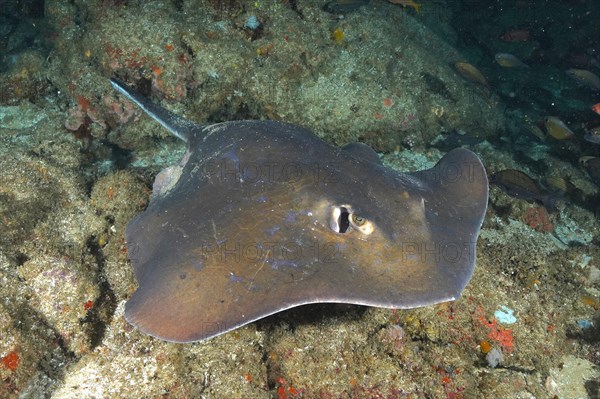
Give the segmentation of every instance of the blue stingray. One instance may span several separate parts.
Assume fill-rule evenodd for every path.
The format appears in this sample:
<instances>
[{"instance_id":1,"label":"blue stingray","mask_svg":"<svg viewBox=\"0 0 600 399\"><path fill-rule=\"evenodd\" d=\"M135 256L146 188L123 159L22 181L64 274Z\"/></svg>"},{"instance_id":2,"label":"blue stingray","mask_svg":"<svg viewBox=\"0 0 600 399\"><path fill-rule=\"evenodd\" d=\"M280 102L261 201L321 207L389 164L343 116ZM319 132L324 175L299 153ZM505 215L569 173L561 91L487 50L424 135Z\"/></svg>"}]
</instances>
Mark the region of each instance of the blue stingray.
<instances>
[{"instance_id":1,"label":"blue stingray","mask_svg":"<svg viewBox=\"0 0 600 399\"><path fill-rule=\"evenodd\" d=\"M168 341L189 342L210 338L277 312L304 304L324 302L348 303L391 308L413 308L457 299L471 277L475 265L476 243L487 205L488 183L483 165L475 154L462 148L450 151L431 169L410 173L400 173L382 165L376 153L366 145L357 143L341 148L327 144L307 129L277 121L237 121L205 125L186 120L149 101L116 79L111 79L113 86L176 136L187 143L187 153L179 164L166 169L157 176L149 207L127 225L126 238L130 258L139 287L127 303L125 314L128 321L145 333Z\"/></svg>"}]
</instances>

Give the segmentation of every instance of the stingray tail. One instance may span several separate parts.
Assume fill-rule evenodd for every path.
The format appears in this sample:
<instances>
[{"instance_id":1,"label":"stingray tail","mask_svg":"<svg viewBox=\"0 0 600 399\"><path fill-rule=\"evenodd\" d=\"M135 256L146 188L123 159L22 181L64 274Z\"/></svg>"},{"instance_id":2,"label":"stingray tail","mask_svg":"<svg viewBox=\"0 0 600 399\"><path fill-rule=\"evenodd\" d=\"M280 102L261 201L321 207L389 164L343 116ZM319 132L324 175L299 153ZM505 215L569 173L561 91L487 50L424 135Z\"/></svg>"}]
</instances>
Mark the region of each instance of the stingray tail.
<instances>
[{"instance_id":1,"label":"stingray tail","mask_svg":"<svg viewBox=\"0 0 600 399\"><path fill-rule=\"evenodd\" d=\"M112 77L110 80L112 86L119 92L133 102L138 105L141 109L167 129L171 134L186 142L190 139L189 135L193 128L198 125L185 119L152 102L147 98L136 92L119 79Z\"/></svg>"}]
</instances>

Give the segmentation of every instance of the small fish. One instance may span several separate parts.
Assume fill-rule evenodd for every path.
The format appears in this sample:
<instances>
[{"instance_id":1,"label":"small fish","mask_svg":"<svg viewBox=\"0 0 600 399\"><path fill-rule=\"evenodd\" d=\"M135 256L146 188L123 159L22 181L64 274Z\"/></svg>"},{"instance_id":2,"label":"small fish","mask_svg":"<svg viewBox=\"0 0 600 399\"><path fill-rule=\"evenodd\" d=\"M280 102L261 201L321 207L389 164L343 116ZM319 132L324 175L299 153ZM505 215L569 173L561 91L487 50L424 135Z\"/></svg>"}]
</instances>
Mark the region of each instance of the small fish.
<instances>
[{"instance_id":1,"label":"small fish","mask_svg":"<svg viewBox=\"0 0 600 399\"><path fill-rule=\"evenodd\" d=\"M459 73L465 79L470 81L481 85L487 88L489 88L488 82L481 72L477 68L471 64L464 62L458 61L460 62L455 62L451 64L455 71Z\"/></svg>"},{"instance_id":2,"label":"small fish","mask_svg":"<svg viewBox=\"0 0 600 399\"><path fill-rule=\"evenodd\" d=\"M536 181L523 172L515 169L507 169L494 173L491 177L490 182L498 186L503 191L510 196L530 202L539 202L545 207L548 212L552 212L556 204L556 197L551 193L545 191L540 188Z\"/></svg>"},{"instance_id":3,"label":"small fish","mask_svg":"<svg viewBox=\"0 0 600 399\"><path fill-rule=\"evenodd\" d=\"M531 37L531 33L529 29L521 28L523 29L512 29L504 32L500 37L501 40L508 42L522 42L529 41Z\"/></svg>"},{"instance_id":4,"label":"small fish","mask_svg":"<svg viewBox=\"0 0 600 399\"><path fill-rule=\"evenodd\" d=\"M448 151L455 148L462 147L471 147L481 143L484 139L473 136L466 133L455 130L452 130L433 142L433 146L444 151Z\"/></svg>"},{"instance_id":5,"label":"small fish","mask_svg":"<svg viewBox=\"0 0 600 399\"><path fill-rule=\"evenodd\" d=\"M575 136L573 132L569 128L569 127L556 117L547 117L545 121L545 127L548 134L549 135L558 140L562 140L573 139Z\"/></svg>"},{"instance_id":6,"label":"small fish","mask_svg":"<svg viewBox=\"0 0 600 399\"><path fill-rule=\"evenodd\" d=\"M584 69L596 66L597 63L592 54L588 54L587 52L580 49L573 49L563 56L564 62L573 68L580 68Z\"/></svg>"},{"instance_id":7,"label":"small fish","mask_svg":"<svg viewBox=\"0 0 600 399\"><path fill-rule=\"evenodd\" d=\"M525 115L523 119L523 123L528 132L535 136L538 139L543 142L547 141L546 140L546 136L545 132L541 129L542 124L538 122L535 122L530 115Z\"/></svg>"},{"instance_id":8,"label":"small fish","mask_svg":"<svg viewBox=\"0 0 600 399\"><path fill-rule=\"evenodd\" d=\"M323 10L330 13L335 14L346 14L355 11L361 7L368 4L370 0L335 0L327 3L323 6Z\"/></svg>"},{"instance_id":9,"label":"small fish","mask_svg":"<svg viewBox=\"0 0 600 399\"><path fill-rule=\"evenodd\" d=\"M545 142L546 138L546 135L541 128L537 126L537 125L527 121L526 126L527 130L542 142Z\"/></svg>"},{"instance_id":10,"label":"small fish","mask_svg":"<svg viewBox=\"0 0 600 399\"><path fill-rule=\"evenodd\" d=\"M600 115L600 103L597 103L591 106L591 110Z\"/></svg>"},{"instance_id":11,"label":"small fish","mask_svg":"<svg viewBox=\"0 0 600 399\"><path fill-rule=\"evenodd\" d=\"M410 7L414 9L418 14L422 5L413 1L414 0L387 0L391 3L394 4L398 4L403 6L403 8Z\"/></svg>"},{"instance_id":12,"label":"small fish","mask_svg":"<svg viewBox=\"0 0 600 399\"><path fill-rule=\"evenodd\" d=\"M595 91L600 91L600 78L596 75L588 70L582 69L577 69L573 68L566 71L567 75L568 75L577 81L578 83Z\"/></svg>"},{"instance_id":13,"label":"small fish","mask_svg":"<svg viewBox=\"0 0 600 399\"><path fill-rule=\"evenodd\" d=\"M580 164L587 172L591 178L591 179L596 185L600 186L600 158L588 156L584 156L579 159Z\"/></svg>"},{"instance_id":14,"label":"small fish","mask_svg":"<svg viewBox=\"0 0 600 399\"><path fill-rule=\"evenodd\" d=\"M571 182L564 178L559 176L549 176L544 181L544 186L550 190L551 192L562 196L571 191L575 190L575 186Z\"/></svg>"},{"instance_id":15,"label":"small fish","mask_svg":"<svg viewBox=\"0 0 600 399\"><path fill-rule=\"evenodd\" d=\"M586 141L596 144L600 144L600 126L594 128L587 131L586 132L583 137Z\"/></svg>"},{"instance_id":16,"label":"small fish","mask_svg":"<svg viewBox=\"0 0 600 399\"><path fill-rule=\"evenodd\" d=\"M521 61L515 56L511 54L505 53L496 53L495 58L496 62L501 66L507 68L529 68L529 66Z\"/></svg>"}]
</instances>

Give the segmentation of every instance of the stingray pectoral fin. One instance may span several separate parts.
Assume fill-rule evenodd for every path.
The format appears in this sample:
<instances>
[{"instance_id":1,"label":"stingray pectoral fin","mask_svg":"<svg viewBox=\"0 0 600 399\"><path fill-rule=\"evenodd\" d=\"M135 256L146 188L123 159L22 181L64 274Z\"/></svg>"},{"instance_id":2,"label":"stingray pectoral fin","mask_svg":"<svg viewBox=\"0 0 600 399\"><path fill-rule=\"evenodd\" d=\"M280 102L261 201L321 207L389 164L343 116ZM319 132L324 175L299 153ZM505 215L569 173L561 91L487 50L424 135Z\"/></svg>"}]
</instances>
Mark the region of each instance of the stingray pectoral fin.
<instances>
[{"instance_id":1,"label":"stingray pectoral fin","mask_svg":"<svg viewBox=\"0 0 600 399\"><path fill-rule=\"evenodd\" d=\"M140 286L126 304L125 315L128 322L135 326L141 331L154 337L173 342L191 342L206 339L223 333L244 324L244 316L236 313L232 314L228 309L230 303L226 303L222 298L224 294L217 292L227 283L215 281L204 276L200 279L192 273L178 272L166 266L158 269L160 273L149 274L140 282Z\"/></svg>"},{"instance_id":2,"label":"stingray pectoral fin","mask_svg":"<svg viewBox=\"0 0 600 399\"><path fill-rule=\"evenodd\" d=\"M393 187L390 182L377 196L381 217L374 220L377 226L369 238L362 238L358 235L348 234L339 250L338 262L323 265L323 270L319 275L319 281L325 280L331 288L326 301L333 302L341 301L372 306L395 308L414 308L457 299L469 281L474 271L477 239L487 207L488 191L487 177L483 165L473 152L463 149L456 149L448 153L431 169L405 174L394 173L400 183Z\"/></svg>"},{"instance_id":3,"label":"stingray pectoral fin","mask_svg":"<svg viewBox=\"0 0 600 399\"><path fill-rule=\"evenodd\" d=\"M361 159L380 165L382 164L380 159L378 155L372 148L365 144L361 142L356 142L345 145L342 150L346 152L359 159Z\"/></svg>"},{"instance_id":4,"label":"stingray pectoral fin","mask_svg":"<svg viewBox=\"0 0 600 399\"><path fill-rule=\"evenodd\" d=\"M431 247L435 250L437 267L436 280L444 282L444 286L450 289L449 293L457 298L471 278L475 266L476 250L476 243L487 208L488 196L488 181L485 169L478 157L472 152L463 148L450 151L433 168L411 174L424 182L428 190L424 196L425 218L429 228Z\"/></svg>"},{"instance_id":5,"label":"stingray pectoral fin","mask_svg":"<svg viewBox=\"0 0 600 399\"><path fill-rule=\"evenodd\" d=\"M318 279L304 281L302 276L295 277L290 270L276 269L262 261L250 262L240 258L238 262L220 265L212 262L200 268L194 266L197 262L183 262L176 264L166 261L150 260L153 272L144 274L139 283L139 287L125 305L125 316L127 321L146 334L171 342L192 342L206 339L219 335L277 312L306 303L320 302L325 288Z\"/></svg>"}]
</instances>

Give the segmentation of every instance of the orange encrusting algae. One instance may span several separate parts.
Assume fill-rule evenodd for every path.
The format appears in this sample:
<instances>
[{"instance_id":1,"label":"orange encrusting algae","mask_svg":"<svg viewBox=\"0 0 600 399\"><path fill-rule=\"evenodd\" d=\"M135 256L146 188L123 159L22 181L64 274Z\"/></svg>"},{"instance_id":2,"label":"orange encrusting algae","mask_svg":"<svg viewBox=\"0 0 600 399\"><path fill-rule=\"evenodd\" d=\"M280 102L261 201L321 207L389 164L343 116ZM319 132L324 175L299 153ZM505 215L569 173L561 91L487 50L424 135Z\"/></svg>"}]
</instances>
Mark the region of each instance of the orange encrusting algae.
<instances>
[{"instance_id":1,"label":"orange encrusting algae","mask_svg":"<svg viewBox=\"0 0 600 399\"><path fill-rule=\"evenodd\" d=\"M90 109L91 105L91 101L82 96L77 96L76 99L78 104L84 112L86 112Z\"/></svg>"},{"instance_id":2,"label":"orange encrusting algae","mask_svg":"<svg viewBox=\"0 0 600 399\"><path fill-rule=\"evenodd\" d=\"M488 322L488 329L489 327L488 338L489 338L499 343L502 347L502 348L508 352L512 352L514 345L512 333L512 330L502 327L498 325L496 320L494 319L490 322Z\"/></svg>"},{"instance_id":3,"label":"orange encrusting algae","mask_svg":"<svg viewBox=\"0 0 600 399\"><path fill-rule=\"evenodd\" d=\"M2 358L2 365L6 368L12 371L15 371L18 367L20 359L17 351L12 351Z\"/></svg>"},{"instance_id":4,"label":"orange encrusting algae","mask_svg":"<svg viewBox=\"0 0 600 399\"><path fill-rule=\"evenodd\" d=\"M500 345L504 352L512 352L514 348L514 339L512 335L512 330L500 326L495 318L492 318L490 322L484 315L483 307L478 307L472 320L477 321L487 329L487 338L492 341ZM483 350L480 343L480 348Z\"/></svg>"}]
</instances>

